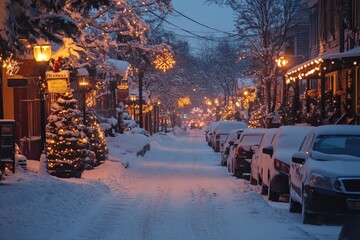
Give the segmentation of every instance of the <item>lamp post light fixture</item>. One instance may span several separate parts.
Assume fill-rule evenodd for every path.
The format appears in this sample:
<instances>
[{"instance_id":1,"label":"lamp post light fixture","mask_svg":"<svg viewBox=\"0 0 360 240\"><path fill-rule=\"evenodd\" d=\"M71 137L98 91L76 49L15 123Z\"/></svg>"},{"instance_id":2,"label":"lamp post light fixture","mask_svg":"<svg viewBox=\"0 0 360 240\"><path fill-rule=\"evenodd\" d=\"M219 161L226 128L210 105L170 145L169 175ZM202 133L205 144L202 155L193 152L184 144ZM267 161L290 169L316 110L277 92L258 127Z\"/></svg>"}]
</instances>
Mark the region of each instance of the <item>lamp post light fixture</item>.
<instances>
[{"instance_id":1,"label":"lamp post light fixture","mask_svg":"<svg viewBox=\"0 0 360 240\"><path fill-rule=\"evenodd\" d=\"M285 107L286 104L287 98L287 88L286 77L285 75L287 68L288 70L289 62L288 58L284 55L283 55L276 59L276 61L277 67L282 70L282 80L283 90L282 103Z\"/></svg>"},{"instance_id":2,"label":"lamp post light fixture","mask_svg":"<svg viewBox=\"0 0 360 240\"><path fill-rule=\"evenodd\" d=\"M40 79L39 85L40 89L40 108L41 120L40 118L41 124L41 145L43 152L44 155L45 153L46 139L46 131L45 124L46 126L45 105L45 99L46 77L46 70L47 66L52 54L52 48L50 44L46 43L42 44L34 45L33 50L33 54L36 61L38 65L40 75L39 79Z\"/></svg>"},{"instance_id":3,"label":"lamp post light fixture","mask_svg":"<svg viewBox=\"0 0 360 240\"><path fill-rule=\"evenodd\" d=\"M88 91L89 87L89 82L86 76L79 76L78 79L78 85L80 92L81 90L82 96L82 101L83 119L83 123L85 126L86 116L86 92Z\"/></svg>"},{"instance_id":4,"label":"lamp post light fixture","mask_svg":"<svg viewBox=\"0 0 360 240\"><path fill-rule=\"evenodd\" d=\"M133 120L135 120L135 106L137 98L136 94L130 94L129 97L129 99L131 103L133 110Z\"/></svg>"}]
</instances>

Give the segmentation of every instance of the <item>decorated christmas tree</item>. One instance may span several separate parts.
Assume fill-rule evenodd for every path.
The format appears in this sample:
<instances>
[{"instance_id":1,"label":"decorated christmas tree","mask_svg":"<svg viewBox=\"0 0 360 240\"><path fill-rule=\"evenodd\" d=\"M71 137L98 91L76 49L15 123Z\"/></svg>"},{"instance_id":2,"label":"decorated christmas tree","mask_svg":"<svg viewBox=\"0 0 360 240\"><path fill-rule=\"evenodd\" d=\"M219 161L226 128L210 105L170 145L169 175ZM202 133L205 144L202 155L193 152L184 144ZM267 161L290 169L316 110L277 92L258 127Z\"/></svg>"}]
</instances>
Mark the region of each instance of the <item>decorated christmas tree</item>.
<instances>
[{"instance_id":1,"label":"decorated christmas tree","mask_svg":"<svg viewBox=\"0 0 360 240\"><path fill-rule=\"evenodd\" d=\"M104 132L101 129L99 124L97 123L99 122L97 118L93 113L92 111L86 111L86 116L84 130L83 130L87 137L88 137L90 145L90 150L95 154L95 158L93 162L92 161L92 166L96 166L102 163L103 161L107 159L108 151L107 145Z\"/></svg>"},{"instance_id":2,"label":"decorated christmas tree","mask_svg":"<svg viewBox=\"0 0 360 240\"><path fill-rule=\"evenodd\" d=\"M249 125L249 128L258 128L263 127L264 121L267 111L267 109L265 105L258 105L256 109L251 112L251 117L250 117L248 125Z\"/></svg>"},{"instance_id":3,"label":"decorated christmas tree","mask_svg":"<svg viewBox=\"0 0 360 240\"><path fill-rule=\"evenodd\" d=\"M52 104L52 112L48 119L48 123L46 127L46 145L47 165L49 173L52 175L60 177L80 177L83 171L85 166L90 159L89 154L90 145L88 139L82 130L79 120L81 113L77 108L77 102L74 98L71 92L68 92L59 97L56 103Z\"/></svg>"}]
</instances>

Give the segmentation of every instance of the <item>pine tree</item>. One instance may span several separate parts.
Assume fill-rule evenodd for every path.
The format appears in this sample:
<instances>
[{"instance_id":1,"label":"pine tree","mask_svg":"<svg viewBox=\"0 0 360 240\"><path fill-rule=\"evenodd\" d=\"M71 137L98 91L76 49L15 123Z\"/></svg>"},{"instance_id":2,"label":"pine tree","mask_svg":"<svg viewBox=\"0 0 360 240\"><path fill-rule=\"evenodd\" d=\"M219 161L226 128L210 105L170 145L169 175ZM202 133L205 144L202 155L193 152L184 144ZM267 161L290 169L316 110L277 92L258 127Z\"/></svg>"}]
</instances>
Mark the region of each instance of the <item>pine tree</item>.
<instances>
[{"instance_id":1,"label":"pine tree","mask_svg":"<svg viewBox=\"0 0 360 240\"><path fill-rule=\"evenodd\" d=\"M90 145L87 136L82 132L82 128L79 123L79 117L81 116L81 112L77 108L77 100L75 100L71 92L69 92L64 94L57 99L57 102L52 105L52 112L48 119L48 123L46 127L46 152L48 163L47 163L49 174L60 177L80 177L83 171L87 161L90 161L89 152Z\"/></svg>"},{"instance_id":2,"label":"pine tree","mask_svg":"<svg viewBox=\"0 0 360 240\"><path fill-rule=\"evenodd\" d=\"M249 128L258 128L262 127L265 117L267 112L266 107L265 105L261 105L255 110L251 112L251 116L249 120Z\"/></svg>"},{"instance_id":3,"label":"pine tree","mask_svg":"<svg viewBox=\"0 0 360 240\"><path fill-rule=\"evenodd\" d=\"M91 111L87 111L86 116L84 129L84 133L85 133L89 140L90 145L90 149L95 155L95 159L91 163L92 166L96 166L102 163L103 161L107 159L108 153L107 143L106 142L104 133L101 129L99 124L97 123L99 122L96 116Z\"/></svg>"}]
</instances>

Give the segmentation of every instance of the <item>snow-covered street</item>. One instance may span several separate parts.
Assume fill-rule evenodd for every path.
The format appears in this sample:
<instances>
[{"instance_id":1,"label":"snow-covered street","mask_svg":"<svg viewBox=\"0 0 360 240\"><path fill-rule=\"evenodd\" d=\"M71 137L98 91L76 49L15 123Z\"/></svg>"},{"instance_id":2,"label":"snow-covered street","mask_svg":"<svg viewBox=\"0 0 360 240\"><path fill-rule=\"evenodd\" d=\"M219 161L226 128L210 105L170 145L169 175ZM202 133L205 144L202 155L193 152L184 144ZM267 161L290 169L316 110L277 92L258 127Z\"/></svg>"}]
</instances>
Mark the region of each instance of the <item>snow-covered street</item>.
<instances>
[{"instance_id":1,"label":"snow-covered street","mask_svg":"<svg viewBox=\"0 0 360 240\"><path fill-rule=\"evenodd\" d=\"M158 240L231 239L293 239L336 240L340 231L340 226L315 226L302 224L301 214L289 213L287 203L273 203L266 200L259 194L260 190L258 186L252 186L247 180L233 178L225 168L220 166L219 155L208 147L202 130L191 130L191 131L165 135L156 135L150 138L151 148L143 157L128 153L115 138L107 138L110 154L110 160L91 171L85 171L81 179L60 179L46 175L39 175L31 172L17 174L0 183L0 239L29 240L55 239L90 240L137 240L154 239ZM123 163L129 163L126 169Z\"/></svg>"}]
</instances>

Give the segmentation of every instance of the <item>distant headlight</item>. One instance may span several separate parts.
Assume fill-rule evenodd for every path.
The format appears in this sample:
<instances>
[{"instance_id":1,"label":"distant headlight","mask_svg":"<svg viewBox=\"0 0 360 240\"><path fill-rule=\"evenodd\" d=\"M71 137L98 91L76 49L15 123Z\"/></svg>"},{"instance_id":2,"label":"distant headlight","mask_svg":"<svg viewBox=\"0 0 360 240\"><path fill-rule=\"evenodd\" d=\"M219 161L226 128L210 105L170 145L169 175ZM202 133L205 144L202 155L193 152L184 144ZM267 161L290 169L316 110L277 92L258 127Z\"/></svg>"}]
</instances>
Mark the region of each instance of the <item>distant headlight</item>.
<instances>
[{"instance_id":1,"label":"distant headlight","mask_svg":"<svg viewBox=\"0 0 360 240\"><path fill-rule=\"evenodd\" d=\"M332 186L330 178L328 177L323 176L319 174L313 173L312 173L310 177L310 186L320 188L328 189L332 189Z\"/></svg>"}]
</instances>

